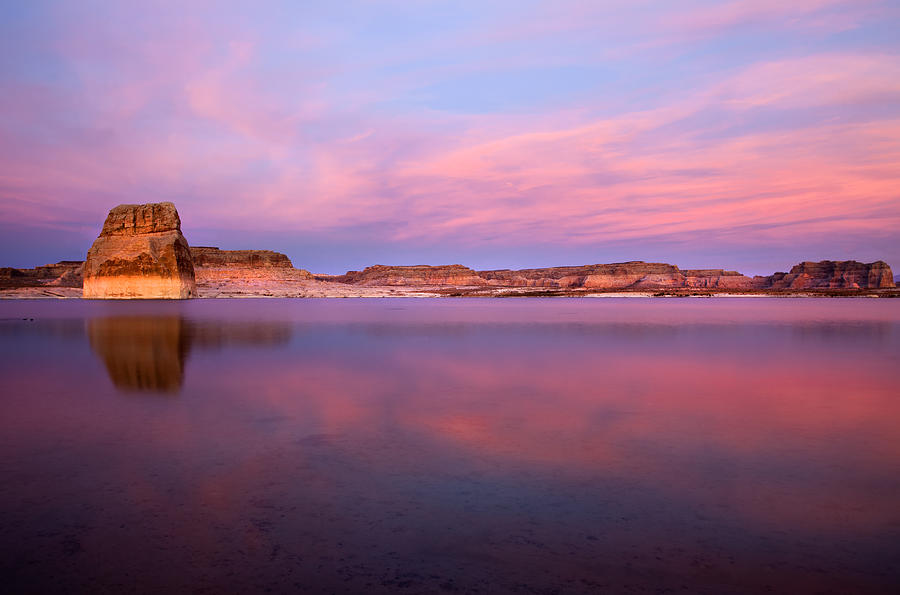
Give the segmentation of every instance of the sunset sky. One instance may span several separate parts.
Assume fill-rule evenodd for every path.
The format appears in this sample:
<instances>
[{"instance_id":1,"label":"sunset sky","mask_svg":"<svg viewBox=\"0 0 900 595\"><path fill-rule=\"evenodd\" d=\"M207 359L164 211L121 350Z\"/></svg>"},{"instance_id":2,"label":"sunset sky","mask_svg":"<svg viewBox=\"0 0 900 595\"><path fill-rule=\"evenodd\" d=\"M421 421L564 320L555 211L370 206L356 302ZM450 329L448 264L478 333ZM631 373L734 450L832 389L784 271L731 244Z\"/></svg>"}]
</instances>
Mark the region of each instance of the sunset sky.
<instances>
[{"instance_id":1,"label":"sunset sky","mask_svg":"<svg viewBox=\"0 0 900 595\"><path fill-rule=\"evenodd\" d=\"M806 259L883 259L900 270L900 4L893 0L478 1L117 2L33 0L0 6L0 266L30 266L83 257L110 208L120 203L174 201L190 244L285 251L299 268L335 273L372 264L464 264L477 268L510 268L646 260L767 274Z\"/></svg>"}]
</instances>

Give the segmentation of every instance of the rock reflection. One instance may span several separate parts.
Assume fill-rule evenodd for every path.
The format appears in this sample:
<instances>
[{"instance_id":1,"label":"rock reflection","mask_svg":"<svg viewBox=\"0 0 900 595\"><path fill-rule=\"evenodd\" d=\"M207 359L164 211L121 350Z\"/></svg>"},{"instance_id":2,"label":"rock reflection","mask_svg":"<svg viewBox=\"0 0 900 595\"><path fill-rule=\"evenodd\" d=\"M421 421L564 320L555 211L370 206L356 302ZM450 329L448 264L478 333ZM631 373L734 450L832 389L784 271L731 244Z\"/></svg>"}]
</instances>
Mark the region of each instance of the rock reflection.
<instances>
[{"instance_id":1,"label":"rock reflection","mask_svg":"<svg viewBox=\"0 0 900 595\"><path fill-rule=\"evenodd\" d=\"M180 316L166 317L114 317L93 319L88 322L88 334L91 347L104 362L111 380L117 388L126 390L171 393L177 392L183 384L185 359L190 348L190 339L186 324Z\"/></svg>"},{"instance_id":2,"label":"rock reflection","mask_svg":"<svg viewBox=\"0 0 900 595\"><path fill-rule=\"evenodd\" d=\"M191 321L179 316L118 316L91 319L86 326L92 351L103 360L111 382L120 390L131 392L178 393L184 382L185 364L191 349L207 349L216 350L234 346L249 346L256 345L271 346L287 343L291 335L291 326L281 323L269 323L214 321Z\"/></svg>"}]
</instances>

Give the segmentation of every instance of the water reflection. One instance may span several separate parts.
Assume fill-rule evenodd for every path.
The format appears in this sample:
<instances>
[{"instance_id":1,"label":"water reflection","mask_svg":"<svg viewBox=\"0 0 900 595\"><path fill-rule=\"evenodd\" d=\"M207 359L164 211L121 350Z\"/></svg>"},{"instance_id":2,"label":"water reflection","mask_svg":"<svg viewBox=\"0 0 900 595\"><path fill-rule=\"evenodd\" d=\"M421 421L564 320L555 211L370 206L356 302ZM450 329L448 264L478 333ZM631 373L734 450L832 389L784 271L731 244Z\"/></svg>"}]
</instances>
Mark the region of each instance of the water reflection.
<instances>
[{"instance_id":1,"label":"water reflection","mask_svg":"<svg viewBox=\"0 0 900 595\"><path fill-rule=\"evenodd\" d=\"M129 391L143 391L167 393L176 393L183 384L185 362L190 346L188 328L181 317L112 317L92 319L88 322L87 330L91 348L103 360L110 379L116 387Z\"/></svg>"},{"instance_id":2,"label":"water reflection","mask_svg":"<svg viewBox=\"0 0 900 595\"><path fill-rule=\"evenodd\" d=\"M401 312L386 301L222 301L181 304L114 304L118 317L94 318L106 304L77 303L59 320L14 321L0 327L0 473L12 480L0 484L0 571L14 592L99 591L125 587L148 592L488 592L893 593L900 578L900 451L897 388L900 384L900 316L895 305L828 301L704 302L702 306L682 301L656 301L639 305L577 301L410 301ZM102 361L117 390L180 391L179 399L117 398L97 360Z\"/></svg>"},{"instance_id":3,"label":"water reflection","mask_svg":"<svg viewBox=\"0 0 900 595\"><path fill-rule=\"evenodd\" d=\"M187 358L192 349L217 350L232 346L272 346L287 343L291 335L291 326L283 323L233 323L226 321L191 322L180 316L114 316L89 319L87 326L87 333L92 350L103 361L110 379L118 389L129 392L177 393L183 385Z\"/></svg>"}]
</instances>

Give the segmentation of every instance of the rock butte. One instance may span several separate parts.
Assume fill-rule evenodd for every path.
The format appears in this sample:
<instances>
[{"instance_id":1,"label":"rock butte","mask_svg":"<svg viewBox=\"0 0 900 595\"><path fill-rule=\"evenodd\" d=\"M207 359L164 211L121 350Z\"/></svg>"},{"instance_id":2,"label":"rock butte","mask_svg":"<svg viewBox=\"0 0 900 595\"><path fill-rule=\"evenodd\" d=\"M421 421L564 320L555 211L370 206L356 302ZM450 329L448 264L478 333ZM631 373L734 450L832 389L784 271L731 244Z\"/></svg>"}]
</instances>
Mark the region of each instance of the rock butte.
<instances>
[{"instance_id":1,"label":"rock butte","mask_svg":"<svg viewBox=\"0 0 900 595\"><path fill-rule=\"evenodd\" d=\"M119 205L109 212L100 234L89 250L84 265L83 298L106 299L183 299L195 296L197 292L193 264L189 246L180 229L180 219L173 203L169 202L138 205Z\"/></svg>"}]
</instances>

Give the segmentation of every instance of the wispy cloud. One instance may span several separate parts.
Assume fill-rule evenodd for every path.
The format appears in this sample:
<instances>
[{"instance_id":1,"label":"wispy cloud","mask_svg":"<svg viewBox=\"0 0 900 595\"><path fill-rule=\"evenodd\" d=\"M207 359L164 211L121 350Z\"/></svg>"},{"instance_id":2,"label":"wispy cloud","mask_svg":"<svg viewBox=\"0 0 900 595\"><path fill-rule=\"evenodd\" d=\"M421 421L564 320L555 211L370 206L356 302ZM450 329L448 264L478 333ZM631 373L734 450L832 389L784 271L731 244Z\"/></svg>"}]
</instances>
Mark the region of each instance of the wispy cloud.
<instances>
[{"instance_id":1,"label":"wispy cloud","mask_svg":"<svg viewBox=\"0 0 900 595\"><path fill-rule=\"evenodd\" d=\"M5 222L82 228L97 222L112 204L128 201L175 200L186 220L213 230L298 233L357 241L361 229L381 229L364 240L407 246L412 259L418 245L443 241L449 254L455 248L527 246L533 240L570 247L573 254L618 242L669 242L676 261L685 237L704 236L711 251L775 241L801 255L828 234L859 238L878 237L900 259L900 247L889 231L900 223L900 48L894 43L844 34L851 29L876 30L890 6L885 3L811 0L800 2L693 2L677 6L654 2L499 5L482 13L432 4L409 8L359 4L359 19L349 20L325 9L239 11L232 6L195 6L178 16L165 4L144 12L116 4L97 7L104 19L85 16L64 3L55 11L27 10L15 25L33 33L10 40L21 61L0 76L0 216ZM490 79L525 82L526 93L506 89ZM487 108L496 96L510 109Z\"/></svg>"}]
</instances>

